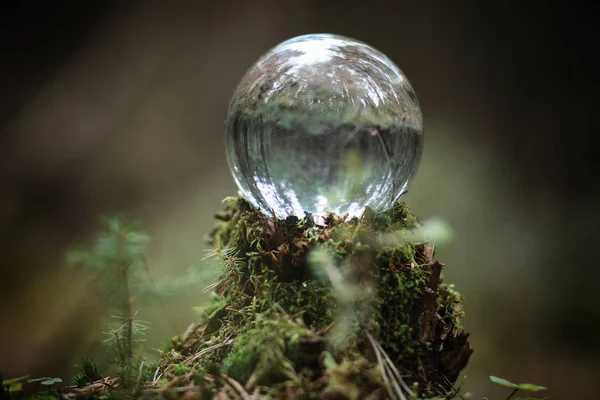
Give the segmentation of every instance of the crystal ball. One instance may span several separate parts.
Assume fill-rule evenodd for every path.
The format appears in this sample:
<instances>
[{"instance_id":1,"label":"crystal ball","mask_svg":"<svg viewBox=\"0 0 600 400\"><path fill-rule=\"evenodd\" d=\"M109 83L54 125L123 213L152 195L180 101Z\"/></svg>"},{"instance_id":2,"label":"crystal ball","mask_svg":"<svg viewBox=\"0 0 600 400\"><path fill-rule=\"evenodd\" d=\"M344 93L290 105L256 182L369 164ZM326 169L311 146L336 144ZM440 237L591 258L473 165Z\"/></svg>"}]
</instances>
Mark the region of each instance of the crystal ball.
<instances>
[{"instance_id":1,"label":"crystal ball","mask_svg":"<svg viewBox=\"0 0 600 400\"><path fill-rule=\"evenodd\" d=\"M360 217L367 206L379 211L389 209L404 193L419 164L423 146L423 131L422 116L417 97L410 83L398 67L382 53L369 45L346 37L328 34L312 34L289 39L267 52L248 70L235 90L229 108L227 123L227 155L232 174L244 197L267 215L282 219L292 215L302 218L308 213L321 218L329 212Z\"/></svg>"}]
</instances>

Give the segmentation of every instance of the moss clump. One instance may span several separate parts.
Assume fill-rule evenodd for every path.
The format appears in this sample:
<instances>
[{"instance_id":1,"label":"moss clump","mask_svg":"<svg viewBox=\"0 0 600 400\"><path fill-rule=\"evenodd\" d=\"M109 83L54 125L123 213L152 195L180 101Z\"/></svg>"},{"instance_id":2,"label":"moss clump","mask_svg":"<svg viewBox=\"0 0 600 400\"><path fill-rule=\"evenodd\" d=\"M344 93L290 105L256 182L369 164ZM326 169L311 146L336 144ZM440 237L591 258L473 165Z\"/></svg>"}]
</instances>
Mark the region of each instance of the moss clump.
<instances>
[{"instance_id":1,"label":"moss clump","mask_svg":"<svg viewBox=\"0 0 600 400\"><path fill-rule=\"evenodd\" d=\"M186 374L190 372L190 370L189 366L184 363L180 363L178 364L173 364L171 367L171 372L176 376L181 376Z\"/></svg>"},{"instance_id":2,"label":"moss clump","mask_svg":"<svg viewBox=\"0 0 600 400\"><path fill-rule=\"evenodd\" d=\"M398 203L387 213L365 212L364 218L347 221L344 216L329 214L322 225L315 225L311 218L276 220L268 218L242 198L224 199L224 210L215 215L218 221L210 235L216 247L212 254L224 266L212 302L198 309L201 320L159 360L159 370L175 372L182 364L188 377L193 371L203 377L196 382L197 393L223 393L234 397L254 393L273 398L367 399L393 396L395 390L400 390L408 397L446 395L469 359L471 350L459 321L463 314L461 297L452 286L440 283L442 264L433 260L433 246L415 241L412 231L419 227L418 221L405 204ZM190 385L190 381L180 378L177 385Z\"/></svg>"},{"instance_id":3,"label":"moss clump","mask_svg":"<svg viewBox=\"0 0 600 400\"><path fill-rule=\"evenodd\" d=\"M460 319L464 316L463 305L463 297L455 288L453 284L441 283L438 289L437 304L437 312L440 317L442 317L443 321L446 326L452 326L461 331Z\"/></svg>"},{"instance_id":4,"label":"moss clump","mask_svg":"<svg viewBox=\"0 0 600 400\"><path fill-rule=\"evenodd\" d=\"M253 388L257 385L271 384L288 380L297 380L295 368L304 355L301 350L303 338L312 337L312 331L305 327L302 321L272 310L256 315L249 328L237 336L232 345L229 353L222 362L223 371L233 378L241 382L247 382L246 386ZM295 363L290 359L294 359Z\"/></svg>"},{"instance_id":5,"label":"moss clump","mask_svg":"<svg viewBox=\"0 0 600 400\"><path fill-rule=\"evenodd\" d=\"M344 359L338 364L331 355L327 355L324 361L325 367L324 375L327 383L323 390L323 397L333 399L343 398L351 400L372 399L379 399L385 396L384 383L381 372L377 365L363 357L359 357L355 359Z\"/></svg>"}]
</instances>

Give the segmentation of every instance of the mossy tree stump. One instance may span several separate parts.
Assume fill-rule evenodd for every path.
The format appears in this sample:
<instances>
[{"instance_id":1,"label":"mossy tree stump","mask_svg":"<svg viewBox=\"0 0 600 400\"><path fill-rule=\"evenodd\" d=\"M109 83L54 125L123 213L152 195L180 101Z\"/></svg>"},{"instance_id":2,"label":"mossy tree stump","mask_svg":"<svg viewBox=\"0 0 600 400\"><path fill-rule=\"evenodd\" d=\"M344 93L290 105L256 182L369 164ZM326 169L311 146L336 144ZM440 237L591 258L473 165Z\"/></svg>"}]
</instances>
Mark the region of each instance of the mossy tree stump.
<instances>
[{"instance_id":1,"label":"mossy tree stump","mask_svg":"<svg viewBox=\"0 0 600 400\"><path fill-rule=\"evenodd\" d=\"M213 286L215 293L212 302L204 307L202 322L191 325L186 333L160 361L165 373L175 365L184 365L186 371L200 371L194 379L198 392L210 398L227 398L269 396L274 398L341 399L421 398L447 395L467 363L472 351L458 320L463 316L461 296L449 285L442 283L443 264L434 261L432 244L415 241L414 231L419 229L419 223L403 203L398 203L387 213L377 213L367 210L363 218L346 221L343 216L329 215L320 226L309 216L301 220L295 217L279 220L268 218L241 198L229 198L224 201L225 209L216 215L218 222L210 236L216 247L213 254L223 265L222 278Z\"/></svg>"}]
</instances>

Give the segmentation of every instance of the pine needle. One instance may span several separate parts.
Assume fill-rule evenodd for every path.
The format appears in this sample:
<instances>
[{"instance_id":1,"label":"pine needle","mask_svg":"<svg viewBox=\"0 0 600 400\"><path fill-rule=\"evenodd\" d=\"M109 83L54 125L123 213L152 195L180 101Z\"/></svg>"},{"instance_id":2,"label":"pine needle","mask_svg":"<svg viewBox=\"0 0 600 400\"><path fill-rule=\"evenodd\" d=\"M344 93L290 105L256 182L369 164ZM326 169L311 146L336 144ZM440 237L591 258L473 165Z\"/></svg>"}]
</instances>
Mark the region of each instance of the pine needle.
<instances>
[{"instance_id":1,"label":"pine needle","mask_svg":"<svg viewBox=\"0 0 600 400\"><path fill-rule=\"evenodd\" d=\"M392 399L408 400L407 395L412 398L416 395L406 383L405 383L397 369L385 351L373 337L367 332L367 336L372 346L379 364L384 382Z\"/></svg>"}]
</instances>

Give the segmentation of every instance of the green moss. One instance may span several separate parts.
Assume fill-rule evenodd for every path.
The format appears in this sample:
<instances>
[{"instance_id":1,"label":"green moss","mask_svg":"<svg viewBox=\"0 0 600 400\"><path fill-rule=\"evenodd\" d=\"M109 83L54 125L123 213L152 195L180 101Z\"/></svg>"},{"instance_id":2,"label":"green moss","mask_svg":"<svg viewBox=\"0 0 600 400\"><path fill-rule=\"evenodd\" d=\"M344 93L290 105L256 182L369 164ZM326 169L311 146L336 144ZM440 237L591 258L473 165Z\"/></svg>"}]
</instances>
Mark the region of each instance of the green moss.
<instances>
[{"instance_id":1,"label":"green moss","mask_svg":"<svg viewBox=\"0 0 600 400\"><path fill-rule=\"evenodd\" d=\"M383 381L381 373L377 365L363 357L359 357L353 360L345 359L340 363L336 363L333 357L329 357L324 373L327 384L323 391L325 398L342 398L351 400L374 399L384 398L385 394Z\"/></svg>"},{"instance_id":2,"label":"green moss","mask_svg":"<svg viewBox=\"0 0 600 400\"><path fill-rule=\"evenodd\" d=\"M310 280L306 282L295 282L287 285L275 284L276 288L267 290L267 298L272 298L286 310L291 313L299 315L308 326L315 329L322 329L333 322L336 305L332 297L329 289L324 282Z\"/></svg>"},{"instance_id":3,"label":"green moss","mask_svg":"<svg viewBox=\"0 0 600 400\"><path fill-rule=\"evenodd\" d=\"M184 375L190 372L190 367L184 363L180 363L176 364L172 364L171 367L171 371L175 376L179 376Z\"/></svg>"},{"instance_id":4,"label":"green moss","mask_svg":"<svg viewBox=\"0 0 600 400\"><path fill-rule=\"evenodd\" d=\"M288 358L298 354L299 343L302 337L312 335L311 331L304 326L302 322L284 314L278 314L273 310L257 315L250 327L236 338L229 354L223 361L223 370L236 380L243 382L249 382L250 386L267 383L271 384L290 379L294 380L297 377L293 362Z\"/></svg>"},{"instance_id":5,"label":"green moss","mask_svg":"<svg viewBox=\"0 0 600 400\"><path fill-rule=\"evenodd\" d=\"M313 225L309 220L292 217L282 220L271 220L241 198L229 198L224 201L224 210L217 214L218 221L210 235L223 266L223 274L209 303L197 309L200 319L196 333L178 348L194 360L184 366L215 377L224 372L249 390L257 388L262 395L281 398L282 392L312 399L317 392L323 398L376 398L387 393L378 359L374 358L372 345L366 338L371 335L409 383L420 383L422 394L443 396L447 381L435 381L437 374L453 375L454 371L443 362L453 342L444 347L445 341L454 340L460 330L459 320L463 316L461 296L449 285L438 285L439 275L432 272L434 263L424 244L414 242L412 231L419 228L419 222L404 203L397 203L389 212L379 213L367 210L363 218L347 221L344 216L329 214L322 225ZM174 358L181 361L183 354Z\"/></svg>"},{"instance_id":6,"label":"green moss","mask_svg":"<svg viewBox=\"0 0 600 400\"><path fill-rule=\"evenodd\" d=\"M429 275L429 271L418 267L404 266L400 264L382 265L380 257L377 279L380 284L378 294L375 320L378 328L378 337L386 351L392 354L397 358L406 360L409 355L413 355L416 351L426 345L425 343L415 343L413 330L417 327L413 320L413 305L421 296ZM401 267L401 274L394 270Z\"/></svg>"},{"instance_id":7,"label":"green moss","mask_svg":"<svg viewBox=\"0 0 600 400\"><path fill-rule=\"evenodd\" d=\"M455 290L455 285L443 283L438 287L437 300L437 312L443 319L445 326L452 330L452 329L461 330L460 318L464 317L463 302L463 297L459 292Z\"/></svg>"}]
</instances>

